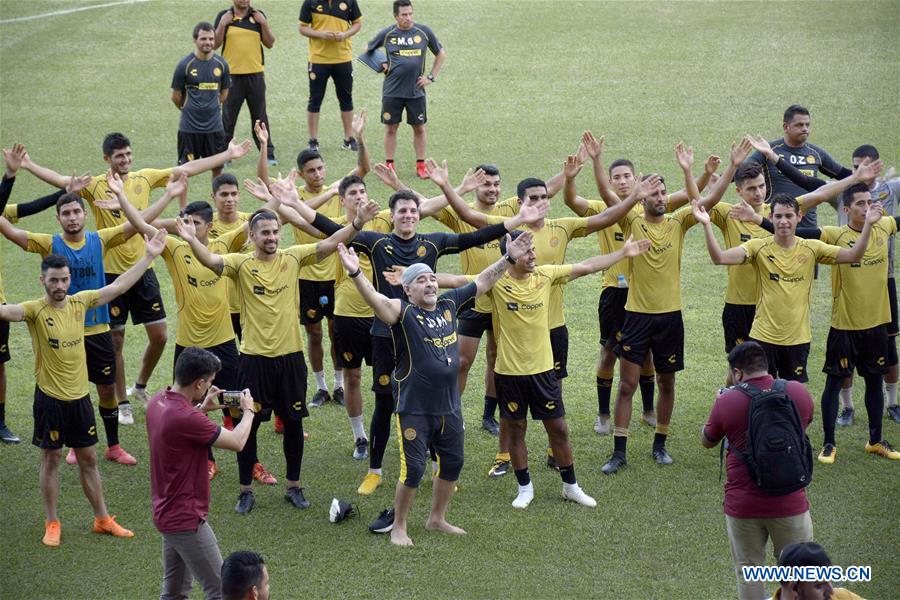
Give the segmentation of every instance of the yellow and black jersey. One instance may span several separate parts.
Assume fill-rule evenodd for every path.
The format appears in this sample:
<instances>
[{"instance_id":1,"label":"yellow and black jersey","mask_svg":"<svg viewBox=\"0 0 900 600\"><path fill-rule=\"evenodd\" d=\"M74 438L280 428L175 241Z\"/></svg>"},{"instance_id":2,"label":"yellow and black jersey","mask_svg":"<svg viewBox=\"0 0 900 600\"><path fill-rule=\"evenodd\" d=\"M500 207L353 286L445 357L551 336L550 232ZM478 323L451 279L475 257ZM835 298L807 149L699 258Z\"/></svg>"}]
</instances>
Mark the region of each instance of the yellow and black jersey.
<instances>
[{"instance_id":1,"label":"yellow and black jersey","mask_svg":"<svg viewBox=\"0 0 900 600\"><path fill-rule=\"evenodd\" d=\"M597 232L598 241L601 254L610 254L617 251L623 247L626 238L618 222ZM605 270L602 277L601 290L610 287L618 287L618 275L623 275L627 284L631 282L630 261L621 260ZM608 208L605 202L597 200L587 200L588 209L583 216L588 217L600 214ZM628 214L643 215L643 208L641 204L636 204Z\"/></svg>"},{"instance_id":2,"label":"yellow and black jersey","mask_svg":"<svg viewBox=\"0 0 900 600\"><path fill-rule=\"evenodd\" d=\"M754 223L750 222L744 222L734 219L729 216L732 204L720 202L709 211L711 220L722 232L726 248L733 248L751 239L769 237L770 233ZM758 288L755 268L749 264L728 266L728 282L726 290L725 302L730 304L743 305L756 305L758 295ZM763 203L757 211L764 217L768 217L771 211L769 204Z\"/></svg>"},{"instance_id":3,"label":"yellow and black jersey","mask_svg":"<svg viewBox=\"0 0 900 600\"><path fill-rule=\"evenodd\" d=\"M234 11L233 7L218 13L213 25L216 29L222 17L226 12L231 12L233 17L232 21L226 28L221 53L230 66L232 75L243 75L264 72L264 51L262 41L262 28L255 18L253 13L258 12L267 18L264 12L251 8L247 15L241 18L233 16Z\"/></svg>"},{"instance_id":4,"label":"yellow and black jersey","mask_svg":"<svg viewBox=\"0 0 900 600\"><path fill-rule=\"evenodd\" d=\"M237 221L230 223L221 222L217 217L213 219L212 226L208 234L209 240L214 240L238 228L242 228L249 220L251 213L237 211ZM229 301L229 312L236 313L240 312L240 303L237 289L233 280L226 278L226 285ZM245 234L243 245L238 249L224 251L227 252L235 252L246 253L252 251L252 244Z\"/></svg>"},{"instance_id":5,"label":"yellow and black jersey","mask_svg":"<svg viewBox=\"0 0 900 600\"><path fill-rule=\"evenodd\" d=\"M374 311L358 291L354 282L347 275L343 267L339 263L336 273L334 294L335 298L334 315L339 316L361 318L370 318L374 316ZM364 225L363 230L386 234L392 231L393 224L391 220L390 210L379 211L377 217ZM362 272L360 276L364 277L374 282L372 265L368 255L359 252L359 266ZM338 224L344 227L347 223L347 217L344 215L333 220Z\"/></svg>"},{"instance_id":6,"label":"yellow and black jersey","mask_svg":"<svg viewBox=\"0 0 900 600\"><path fill-rule=\"evenodd\" d=\"M356 0L304 0L299 16L300 24L305 25L316 31L345 32L354 24L361 21L362 15ZM341 41L315 38L309 38L309 62L315 64L334 64L352 61L353 57L351 37Z\"/></svg>"},{"instance_id":7,"label":"yellow and black jersey","mask_svg":"<svg viewBox=\"0 0 900 600\"><path fill-rule=\"evenodd\" d=\"M543 226L538 230L531 229L537 262L539 266L564 264L566 251L569 242L573 239L587 236L587 218L571 217L569 218L545 219ZM563 305L563 289L559 286L552 286L551 290L550 303L550 328L554 329L565 325L565 317Z\"/></svg>"},{"instance_id":8,"label":"yellow and black jersey","mask_svg":"<svg viewBox=\"0 0 900 600\"><path fill-rule=\"evenodd\" d=\"M339 267L339 259L334 253L319 263L311 264L302 268L300 274L300 279L312 281L334 281ZM338 195L335 195L316 209L319 213L334 221L344 214L344 210ZM296 227L293 227L295 244L299 245L308 244L315 244L328 236L321 234L313 236ZM314 198L321 194L327 189L339 182L335 182L317 192L310 192L303 186L298 186L298 192L301 201L305 202Z\"/></svg>"}]
</instances>

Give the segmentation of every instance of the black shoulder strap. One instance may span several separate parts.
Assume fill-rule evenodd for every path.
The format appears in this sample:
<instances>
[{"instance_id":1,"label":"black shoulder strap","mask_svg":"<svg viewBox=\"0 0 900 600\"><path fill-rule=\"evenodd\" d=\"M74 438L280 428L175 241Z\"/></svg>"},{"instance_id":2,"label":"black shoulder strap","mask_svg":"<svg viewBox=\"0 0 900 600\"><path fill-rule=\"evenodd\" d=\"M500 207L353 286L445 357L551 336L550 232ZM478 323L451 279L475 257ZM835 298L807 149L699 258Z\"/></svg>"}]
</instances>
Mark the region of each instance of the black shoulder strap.
<instances>
[{"instance_id":1,"label":"black shoulder strap","mask_svg":"<svg viewBox=\"0 0 900 600\"><path fill-rule=\"evenodd\" d=\"M763 394L763 392L757 387L751 384L747 383L741 383L735 386L749 396L752 402L754 399Z\"/></svg>"}]
</instances>

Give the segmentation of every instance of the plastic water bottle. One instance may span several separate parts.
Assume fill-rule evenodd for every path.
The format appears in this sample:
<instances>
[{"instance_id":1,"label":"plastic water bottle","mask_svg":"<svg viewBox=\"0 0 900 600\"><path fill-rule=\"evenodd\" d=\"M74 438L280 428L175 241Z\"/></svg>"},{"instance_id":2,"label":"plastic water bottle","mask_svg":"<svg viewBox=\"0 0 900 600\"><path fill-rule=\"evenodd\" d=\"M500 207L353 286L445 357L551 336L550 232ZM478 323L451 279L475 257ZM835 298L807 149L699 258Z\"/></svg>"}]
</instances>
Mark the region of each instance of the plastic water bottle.
<instances>
[{"instance_id":1,"label":"plastic water bottle","mask_svg":"<svg viewBox=\"0 0 900 600\"><path fill-rule=\"evenodd\" d=\"M627 288L628 286L625 276L623 274L619 274L617 278L617 287L620 288Z\"/></svg>"}]
</instances>

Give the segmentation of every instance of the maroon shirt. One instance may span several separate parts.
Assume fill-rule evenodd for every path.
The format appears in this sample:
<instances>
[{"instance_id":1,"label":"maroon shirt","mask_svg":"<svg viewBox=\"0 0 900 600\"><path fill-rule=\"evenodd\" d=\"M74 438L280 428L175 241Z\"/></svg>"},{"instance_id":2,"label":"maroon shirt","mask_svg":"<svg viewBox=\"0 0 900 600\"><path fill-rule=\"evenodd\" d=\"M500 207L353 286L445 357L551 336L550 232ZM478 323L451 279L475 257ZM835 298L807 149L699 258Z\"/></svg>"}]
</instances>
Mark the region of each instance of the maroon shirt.
<instances>
[{"instance_id":1,"label":"maroon shirt","mask_svg":"<svg viewBox=\"0 0 900 600\"><path fill-rule=\"evenodd\" d=\"M748 468L743 459L734 454L733 450L745 451L749 421L749 397L741 390L728 390L716 400L704 429L707 438L714 441L727 437L730 442L726 460L727 476L724 498L724 513L735 518L776 518L794 516L805 512L810 508L804 489L782 496L769 496L762 491L751 478ZM805 430L813 419L813 401L802 382L787 381L786 394L794 401ZM763 390L771 389L774 379L768 375L745 381Z\"/></svg>"},{"instance_id":2,"label":"maroon shirt","mask_svg":"<svg viewBox=\"0 0 900 600\"><path fill-rule=\"evenodd\" d=\"M152 398L147 408L146 425L149 440L153 520L160 533L173 533L187 531L195 531L208 514L210 492L207 460L209 447L219 436L220 428L195 407L182 395L168 388Z\"/></svg>"}]
</instances>

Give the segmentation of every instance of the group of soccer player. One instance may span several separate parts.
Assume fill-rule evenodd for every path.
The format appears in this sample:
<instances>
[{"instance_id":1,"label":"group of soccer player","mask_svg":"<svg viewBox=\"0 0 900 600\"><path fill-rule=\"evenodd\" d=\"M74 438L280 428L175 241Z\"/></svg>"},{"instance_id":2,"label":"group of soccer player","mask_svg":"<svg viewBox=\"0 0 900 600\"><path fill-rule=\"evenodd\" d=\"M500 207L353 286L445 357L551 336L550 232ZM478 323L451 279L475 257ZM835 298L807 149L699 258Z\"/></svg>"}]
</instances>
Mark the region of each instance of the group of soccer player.
<instances>
[{"instance_id":1,"label":"group of soccer player","mask_svg":"<svg viewBox=\"0 0 900 600\"><path fill-rule=\"evenodd\" d=\"M357 492L370 496L382 484L385 451L394 419L402 457L394 510L385 511L371 529L391 532L394 543L409 544L404 520L430 454L437 484L429 527L453 533L463 532L443 519L463 463L461 401L482 336L487 333L482 427L498 437L498 452L487 474L499 478L513 468L519 487L512 506L524 510L535 497L524 443L528 411L548 433L548 463L560 471L564 498L592 508L597 502L577 485L562 393L569 352L562 285L579 277L602 271L599 299L600 349L597 367L597 434L613 434L613 452L601 471L610 475L625 467L633 394L640 388L643 406L640 420L655 429L651 455L660 466L674 463L666 446L675 399L675 374L685 367L680 277L684 236L699 222L713 263L729 265L723 320L726 352L747 339L762 344L774 376L806 382L810 342L809 307L817 263L832 264L833 312L826 350L821 463L834 463L839 400L856 369L864 380L870 439L865 452L899 461L900 455L881 435L886 393L889 417L897 422L897 305L892 263L899 181L879 177L882 167L876 148L861 145L853 155L853 169L827 185L799 168L763 139L748 136L732 146L723 174L718 156L709 156L697 178L693 150L680 143L674 149L685 187L671 194L659 175L642 176L628 159L603 164L604 139L585 132L576 151L550 179L526 178L518 183L515 196L502 201L500 169L486 162L469 170L458 187L451 186L447 165L427 160L425 173L441 192L432 198L409 188L388 165L370 166L362 112L351 123L358 146L357 167L330 185L321 153L305 148L288 178L270 178L265 124L256 123L258 180L244 182L244 191L265 204L252 213L238 211L241 189L231 173L213 177L211 199L187 202L189 178L247 155L250 141L174 168L132 170L131 142L118 132L107 135L101 148L109 172L96 176L64 176L35 162L21 144L3 152L6 169L0 191L0 233L24 250L41 254L44 299L0 307L2 364L9 360L6 321L27 321L35 353L34 443L43 450L41 482L47 516L44 543L60 544L57 473L63 444L71 448L66 462L80 465L83 487L95 510L95 531L131 536L106 513L94 450L97 438L87 381L95 383L107 442L105 459L130 466L137 462L118 442L118 424L135 422L125 387L124 330L127 315L147 329L148 342L131 396L147 403L146 386L167 341L167 317L151 260L161 254L172 280L177 308L175 360L187 346L211 351L223 363L215 384L222 390L249 390L257 404L249 440L238 456L240 490L236 510L246 515L255 505L252 483L277 484L257 456L257 429L274 414L285 457L286 501L300 509L310 506L300 485L309 359L317 385L309 406L318 407L331 398L347 407L355 459L370 461ZM62 190L34 201L6 204L20 168ZM818 203L837 200L845 224L837 227L798 226ZM14 221L54 206L61 233L38 233L16 227ZM599 255L575 265L565 263L570 241L598 232ZM370 169L394 191L385 209L368 197L365 179ZM373 412L367 435L363 420L362 362L372 366ZM601 200L579 197L575 179L589 161ZM768 192L777 172L812 190L799 196ZM436 273L439 256L460 253L462 275ZM335 375L333 394L325 386L323 343L327 329ZM574 217L548 218L550 199L561 192ZM433 217L451 232L419 233L421 218ZM295 245L279 250L284 222L293 225ZM785 132L798 119L809 127L808 111L785 113ZM223 414L223 427L233 428L243 414L233 407ZM178 218L160 217L173 198L179 202ZM733 181L740 202L720 202ZM18 441L0 414L3 441ZM619 360L619 390L612 404L614 365ZM99 230L86 230L86 204ZM154 188L166 188L160 200L149 203ZM437 286L461 288L438 298ZM712 225L723 231L724 250L716 239ZM218 470L210 450L209 477Z\"/></svg>"}]
</instances>

